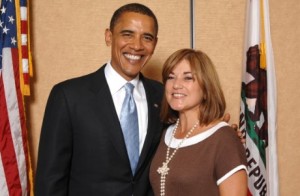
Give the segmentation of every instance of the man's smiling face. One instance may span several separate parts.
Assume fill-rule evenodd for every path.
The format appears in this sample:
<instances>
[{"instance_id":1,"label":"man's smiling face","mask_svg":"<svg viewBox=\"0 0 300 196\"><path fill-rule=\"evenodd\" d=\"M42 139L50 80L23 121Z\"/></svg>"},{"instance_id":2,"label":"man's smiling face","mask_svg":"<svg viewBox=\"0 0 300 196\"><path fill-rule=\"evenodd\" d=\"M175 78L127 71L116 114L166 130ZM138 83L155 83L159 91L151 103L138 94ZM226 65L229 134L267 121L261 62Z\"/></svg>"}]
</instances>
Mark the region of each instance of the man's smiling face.
<instances>
[{"instance_id":1,"label":"man's smiling face","mask_svg":"<svg viewBox=\"0 0 300 196\"><path fill-rule=\"evenodd\" d=\"M148 61L151 57L154 51L157 42L157 38L154 20L149 16L133 12L126 12L121 15L113 29L107 29L105 33L105 40L107 45L111 47L111 63L113 68L124 78L129 81L136 77L144 66Z\"/></svg>"}]
</instances>

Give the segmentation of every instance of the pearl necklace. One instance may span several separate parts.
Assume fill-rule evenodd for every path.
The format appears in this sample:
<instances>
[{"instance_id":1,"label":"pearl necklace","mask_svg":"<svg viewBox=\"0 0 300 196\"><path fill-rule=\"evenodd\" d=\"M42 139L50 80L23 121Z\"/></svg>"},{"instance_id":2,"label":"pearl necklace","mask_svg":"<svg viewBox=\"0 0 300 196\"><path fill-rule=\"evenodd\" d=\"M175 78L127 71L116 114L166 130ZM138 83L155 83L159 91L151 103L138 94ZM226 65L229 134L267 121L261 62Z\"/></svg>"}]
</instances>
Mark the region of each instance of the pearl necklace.
<instances>
[{"instance_id":1,"label":"pearl necklace","mask_svg":"<svg viewBox=\"0 0 300 196\"><path fill-rule=\"evenodd\" d=\"M168 172L170 169L168 166L169 163L172 159L182 144L192 133L199 124L199 120L195 123L193 127L190 129L186 135L180 142L171 155L172 156L169 156L170 152L170 146L173 138L175 138L175 134L177 130L179 124L179 120L178 118L171 138L172 139L170 139L166 154L166 158L165 162L162 163L162 166L157 169L157 171L160 175L160 196L165 196L165 190L166 174L167 176Z\"/></svg>"}]
</instances>

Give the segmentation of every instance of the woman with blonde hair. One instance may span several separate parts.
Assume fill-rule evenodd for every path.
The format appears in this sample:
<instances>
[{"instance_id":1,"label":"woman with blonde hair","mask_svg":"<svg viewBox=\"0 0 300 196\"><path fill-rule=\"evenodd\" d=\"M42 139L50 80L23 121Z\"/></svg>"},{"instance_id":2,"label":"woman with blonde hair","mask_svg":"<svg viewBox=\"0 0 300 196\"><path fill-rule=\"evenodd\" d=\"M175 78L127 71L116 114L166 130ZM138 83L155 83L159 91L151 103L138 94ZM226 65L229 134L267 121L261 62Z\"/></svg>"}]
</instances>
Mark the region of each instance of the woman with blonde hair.
<instances>
[{"instance_id":1,"label":"woman with blonde hair","mask_svg":"<svg viewBox=\"0 0 300 196\"><path fill-rule=\"evenodd\" d=\"M217 195L226 196L240 196L247 195L247 185L246 160L245 149L236 134L228 124L222 120L226 107L225 100L218 76L213 64L209 57L201 51L190 49L181 49L172 54L164 63L162 75L165 91L162 106L161 117L164 123L171 124L165 131L151 165L150 172L150 181L155 195L167 196L184 195L193 196L206 195L213 196Z\"/></svg>"}]
</instances>

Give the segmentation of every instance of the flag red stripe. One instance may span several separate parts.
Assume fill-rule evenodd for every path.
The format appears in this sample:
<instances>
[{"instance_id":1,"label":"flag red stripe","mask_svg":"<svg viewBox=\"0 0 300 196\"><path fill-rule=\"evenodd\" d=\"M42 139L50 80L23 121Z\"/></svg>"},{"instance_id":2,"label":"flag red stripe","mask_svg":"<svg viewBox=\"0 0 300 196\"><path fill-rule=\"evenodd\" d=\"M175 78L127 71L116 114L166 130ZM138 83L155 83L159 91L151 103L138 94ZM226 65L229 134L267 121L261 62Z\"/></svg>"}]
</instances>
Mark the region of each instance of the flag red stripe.
<instances>
[{"instance_id":1,"label":"flag red stripe","mask_svg":"<svg viewBox=\"0 0 300 196\"><path fill-rule=\"evenodd\" d=\"M28 172L24 173L26 174L27 184L29 185L29 178L28 174L29 162L27 138L27 131L25 115L23 100L23 99L20 86L19 67L19 59L18 50L13 48L12 51L13 66L15 75L16 92L17 96L18 104L21 129L22 138L23 146L23 151L25 156L26 170ZM26 190L29 194L29 187L28 185Z\"/></svg>"},{"instance_id":2,"label":"flag red stripe","mask_svg":"<svg viewBox=\"0 0 300 196\"><path fill-rule=\"evenodd\" d=\"M9 122L8 112L7 107L5 95L5 91L3 81L1 78L0 83L0 93L1 111L1 115L0 128L1 132L0 137L0 147L3 166L4 171L6 179L8 190L10 195L22 195L22 190L20 182L19 174L16 156L12 139L11 130Z\"/></svg>"},{"instance_id":3,"label":"flag red stripe","mask_svg":"<svg viewBox=\"0 0 300 196\"><path fill-rule=\"evenodd\" d=\"M29 85L30 81L30 77L28 73L23 73L24 84L27 85Z\"/></svg>"},{"instance_id":4,"label":"flag red stripe","mask_svg":"<svg viewBox=\"0 0 300 196\"><path fill-rule=\"evenodd\" d=\"M21 34L28 34L28 27L27 20L22 20L21 23Z\"/></svg>"},{"instance_id":5,"label":"flag red stripe","mask_svg":"<svg viewBox=\"0 0 300 196\"><path fill-rule=\"evenodd\" d=\"M252 196L252 195L249 189L247 191L247 196Z\"/></svg>"},{"instance_id":6,"label":"flag red stripe","mask_svg":"<svg viewBox=\"0 0 300 196\"><path fill-rule=\"evenodd\" d=\"M26 45L22 45L22 59L28 59L28 46Z\"/></svg>"}]
</instances>

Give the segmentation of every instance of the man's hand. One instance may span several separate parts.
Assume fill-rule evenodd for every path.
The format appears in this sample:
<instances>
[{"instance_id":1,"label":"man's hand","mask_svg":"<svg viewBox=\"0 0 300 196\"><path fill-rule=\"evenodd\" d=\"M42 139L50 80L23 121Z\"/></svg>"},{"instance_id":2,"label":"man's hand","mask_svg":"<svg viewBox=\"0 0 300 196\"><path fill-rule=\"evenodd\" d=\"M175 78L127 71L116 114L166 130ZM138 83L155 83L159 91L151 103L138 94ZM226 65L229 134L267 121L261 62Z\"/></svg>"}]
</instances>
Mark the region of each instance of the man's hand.
<instances>
[{"instance_id":1,"label":"man's hand","mask_svg":"<svg viewBox=\"0 0 300 196\"><path fill-rule=\"evenodd\" d=\"M243 144L247 142L246 141L244 137L242 132L238 129L238 125L236 124L231 124L231 127L235 130L237 135L240 139ZM230 119L230 115L231 114L227 113L223 116L223 121L224 121L228 123L229 123Z\"/></svg>"}]
</instances>

